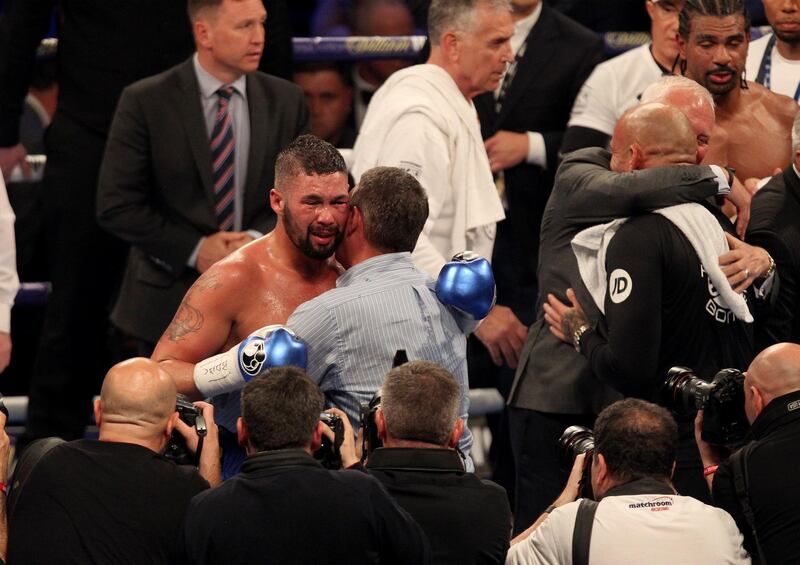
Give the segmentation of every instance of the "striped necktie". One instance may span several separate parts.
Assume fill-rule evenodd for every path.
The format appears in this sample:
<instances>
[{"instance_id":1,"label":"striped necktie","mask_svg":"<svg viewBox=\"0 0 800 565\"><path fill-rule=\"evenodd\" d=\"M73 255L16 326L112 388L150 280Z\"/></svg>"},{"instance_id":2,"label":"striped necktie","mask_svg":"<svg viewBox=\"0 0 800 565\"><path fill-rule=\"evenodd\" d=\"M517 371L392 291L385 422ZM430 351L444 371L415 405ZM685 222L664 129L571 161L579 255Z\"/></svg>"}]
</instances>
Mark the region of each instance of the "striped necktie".
<instances>
[{"instance_id":1,"label":"striped necktie","mask_svg":"<svg viewBox=\"0 0 800 565\"><path fill-rule=\"evenodd\" d=\"M211 147L214 187L215 214L220 231L232 231L234 223L234 204L235 194L234 179L235 157L235 143L233 132L232 116L229 110L230 99L234 92L234 88L230 86L224 86L217 91L219 98L218 106L211 138Z\"/></svg>"}]
</instances>

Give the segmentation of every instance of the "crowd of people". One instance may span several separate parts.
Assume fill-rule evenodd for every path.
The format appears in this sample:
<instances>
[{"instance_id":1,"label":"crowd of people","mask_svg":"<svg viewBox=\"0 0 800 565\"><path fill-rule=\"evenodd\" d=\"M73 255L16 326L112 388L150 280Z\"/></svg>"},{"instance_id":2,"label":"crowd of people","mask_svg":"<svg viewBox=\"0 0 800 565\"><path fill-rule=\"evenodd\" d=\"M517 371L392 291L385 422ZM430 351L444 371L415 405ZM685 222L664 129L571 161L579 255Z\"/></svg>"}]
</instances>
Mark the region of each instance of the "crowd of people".
<instances>
[{"instance_id":1,"label":"crowd of people","mask_svg":"<svg viewBox=\"0 0 800 565\"><path fill-rule=\"evenodd\" d=\"M426 61L366 59L347 67L336 61L291 64L291 21L283 0L201 0L153 5L6 0L0 19L0 373L12 355L11 310L18 287L13 208L2 179L30 175L20 122L38 43L58 3L58 97L47 128L41 205L50 293L32 374L25 432L16 439L17 471L8 478L10 441L0 432L0 486L10 498L0 497L0 556L12 563L305 563L322 560L351 563L800 563L800 521L792 510L800 488L789 470L800 452L793 439L800 406L800 0L762 0L772 31L752 43L750 18L743 0L642 0L651 24L650 42L605 61L602 37L571 18L573 4L535 0L355 0L325 25L356 35L427 35ZM468 389L479 386L497 387L507 407L492 418L491 482L475 475ZM84 439L89 400L100 390L92 408L100 437ZM588 434L580 450L561 434L577 424ZM318 15L332 18L332 1Z\"/></svg>"}]
</instances>

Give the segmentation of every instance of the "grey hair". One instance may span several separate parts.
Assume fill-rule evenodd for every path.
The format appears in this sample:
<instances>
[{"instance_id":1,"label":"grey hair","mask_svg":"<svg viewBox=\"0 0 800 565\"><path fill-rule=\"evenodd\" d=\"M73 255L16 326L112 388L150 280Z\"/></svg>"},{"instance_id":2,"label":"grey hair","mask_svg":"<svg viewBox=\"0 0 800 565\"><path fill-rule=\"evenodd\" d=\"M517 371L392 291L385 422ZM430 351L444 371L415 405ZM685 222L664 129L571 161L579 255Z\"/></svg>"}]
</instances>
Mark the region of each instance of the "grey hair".
<instances>
[{"instance_id":1,"label":"grey hair","mask_svg":"<svg viewBox=\"0 0 800 565\"><path fill-rule=\"evenodd\" d=\"M795 117L793 124L792 131L792 150L795 154L800 148L800 112Z\"/></svg>"},{"instance_id":2,"label":"grey hair","mask_svg":"<svg viewBox=\"0 0 800 565\"><path fill-rule=\"evenodd\" d=\"M709 91L697 82L684 76L668 75L661 78L647 87L641 95L641 104L655 102L666 103L667 96L676 91L684 91L695 95L705 100L715 110L715 105L713 97Z\"/></svg>"},{"instance_id":3,"label":"grey hair","mask_svg":"<svg viewBox=\"0 0 800 565\"><path fill-rule=\"evenodd\" d=\"M428 14L428 33L431 44L435 45L439 44L443 35L448 31L456 31L467 32L472 30L475 24L475 13L478 7L482 5L493 10L505 10L510 12L512 9L510 0L432 0Z\"/></svg>"}]
</instances>

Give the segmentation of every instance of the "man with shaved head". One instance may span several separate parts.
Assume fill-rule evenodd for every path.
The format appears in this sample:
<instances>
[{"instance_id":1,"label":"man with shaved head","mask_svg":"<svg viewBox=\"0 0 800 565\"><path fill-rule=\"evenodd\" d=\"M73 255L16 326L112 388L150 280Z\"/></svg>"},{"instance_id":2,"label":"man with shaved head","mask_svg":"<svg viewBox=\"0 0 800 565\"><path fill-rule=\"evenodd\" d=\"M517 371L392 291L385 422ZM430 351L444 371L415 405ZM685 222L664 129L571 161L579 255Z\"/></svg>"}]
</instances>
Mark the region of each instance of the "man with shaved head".
<instances>
[{"instance_id":1,"label":"man with shaved head","mask_svg":"<svg viewBox=\"0 0 800 565\"><path fill-rule=\"evenodd\" d=\"M720 254L728 250L724 230L733 228L718 209L709 205L686 204L584 230L571 241L578 260L581 277L603 315L596 327L585 317L573 291L566 291L571 308L550 294L544 307L545 317L554 336L571 345L587 359L594 374L622 394L655 401L671 366L690 366L698 375L709 376L724 367L745 368L753 357L752 318L745 299L734 291L718 263ZM651 102L628 111L617 124L612 141L612 169L624 172L667 164L694 164L696 156L696 136L684 113L673 107ZM699 471L700 462L689 421L683 421L674 482L679 494L709 499Z\"/></svg>"},{"instance_id":2,"label":"man with shaved head","mask_svg":"<svg viewBox=\"0 0 800 565\"><path fill-rule=\"evenodd\" d=\"M209 432L200 455L200 472L189 466L179 466L162 456L173 431L177 430L185 439L190 450L195 451L198 442L196 431L178 419L175 383L155 362L140 357L112 366L104 381L100 398L95 401L94 412L99 431L99 440L82 439L57 445L45 453L35 465L20 488L10 523L9 540L9 561L19 563L45 563L68 562L90 564L127 563L175 563L177 533L189 501L194 495L219 482L219 454L217 434L211 404L200 403Z\"/></svg>"},{"instance_id":3,"label":"man with shaved head","mask_svg":"<svg viewBox=\"0 0 800 565\"><path fill-rule=\"evenodd\" d=\"M797 440L800 429L800 345L793 343L779 343L764 350L755 358L744 375L744 409L751 426L752 442L723 462L718 450L703 441L699 433L702 422L702 414L698 416L696 423L696 435L715 505L729 512L734 518L745 539L744 545L754 557L760 553L762 562L771 563L800 563L800 516L796 511L800 503L800 486L794 473L800 463L800 445ZM737 494L734 481L737 469L744 470L746 498L752 511L753 521L748 520L743 509L743 497Z\"/></svg>"},{"instance_id":4,"label":"man with shaved head","mask_svg":"<svg viewBox=\"0 0 800 565\"><path fill-rule=\"evenodd\" d=\"M586 359L548 331L542 308L550 292L561 297L567 287L574 287L589 320L595 321L602 315L580 280L577 263L570 241L583 229L616 219L676 204L701 201L714 195L730 195L727 172L716 166L669 166L648 168L634 167L610 170L612 154L600 148L585 148L567 155L557 173L554 187L543 216L538 271L540 294L536 309L538 320L531 326L509 398L512 445L516 461L517 486L516 511L518 530L534 521L559 493L567 477L559 467L558 438L567 426L577 424L591 426L600 410L618 397L618 392L594 375ZM614 141L619 150L614 163L622 163L622 145ZM695 164L698 147L686 159ZM702 125L699 132L713 127L713 109L711 123Z\"/></svg>"}]
</instances>

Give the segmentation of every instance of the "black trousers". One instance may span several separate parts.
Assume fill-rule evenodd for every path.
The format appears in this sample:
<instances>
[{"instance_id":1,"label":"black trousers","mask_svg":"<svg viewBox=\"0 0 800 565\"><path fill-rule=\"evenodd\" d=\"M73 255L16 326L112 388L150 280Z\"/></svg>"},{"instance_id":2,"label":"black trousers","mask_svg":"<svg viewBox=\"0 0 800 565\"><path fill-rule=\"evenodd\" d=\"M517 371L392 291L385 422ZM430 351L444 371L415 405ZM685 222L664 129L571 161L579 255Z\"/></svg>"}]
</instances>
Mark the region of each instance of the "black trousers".
<instances>
[{"instance_id":1,"label":"black trousers","mask_svg":"<svg viewBox=\"0 0 800 565\"><path fill-rule=\"evenodd\" d=\"M592 427L595 417L591 415L550 414L519 408L509 407L510 434L516 468L516 494L514 524L514 536L527 529L558 496L565 487L570 469L564 469L561 464L561 455L558 445L558 440L566 428L573 425Z\"/></svg>"},{"instance_id":2,"label":"black trousers","mask_svg":"<svg viewBox=\"0 0 800 565\"><path fill-rule=\"evenodd\" d=\"M27 428L23 442L42 437L59 436L69 440L81 437L90 414L90 400L110 365L108 353L108 314L121 277L128 246L98 228L95 219L95 203L97 180L105 145L105 136L89 130L69 118L57 113L47 133L48 160L43 181L43 214L45 222L48 270L53 289L48 303L30 385Z\"/></svg>"}]
</instances>

